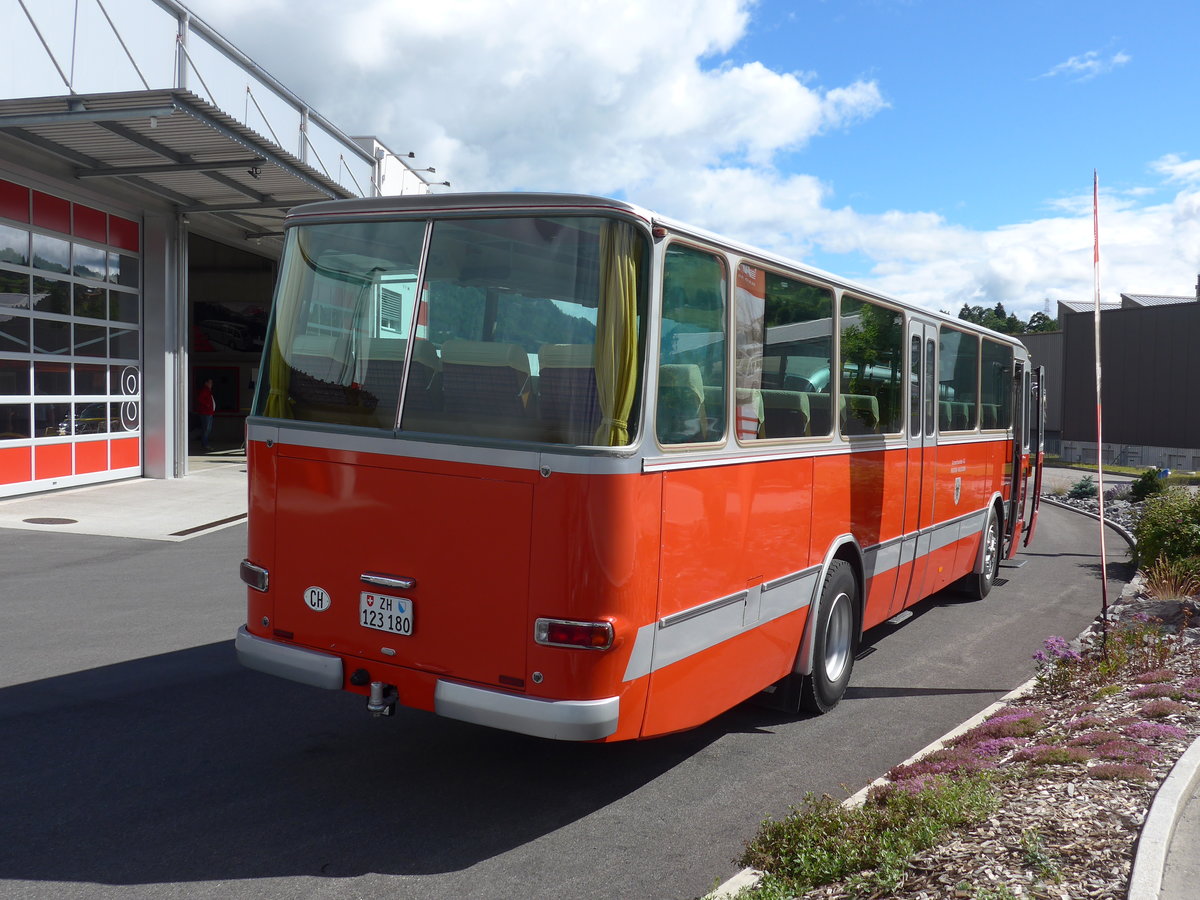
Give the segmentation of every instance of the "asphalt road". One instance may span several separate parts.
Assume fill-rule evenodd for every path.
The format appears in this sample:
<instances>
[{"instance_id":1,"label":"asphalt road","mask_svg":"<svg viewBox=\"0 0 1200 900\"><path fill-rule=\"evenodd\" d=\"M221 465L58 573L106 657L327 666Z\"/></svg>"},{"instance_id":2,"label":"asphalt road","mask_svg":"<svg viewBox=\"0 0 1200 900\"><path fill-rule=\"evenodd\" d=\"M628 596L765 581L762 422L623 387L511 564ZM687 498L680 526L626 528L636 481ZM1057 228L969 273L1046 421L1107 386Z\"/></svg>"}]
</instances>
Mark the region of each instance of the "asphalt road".
<instances>
[{"instance_id":1,"label":"asphalt road","mask_svg":"<svg viewBox=\"0 0 1200 900\"><path fill-rule=\"evenodd\" d=\"M871 632L843 703L826 717L793 719L747 704L694 731L648 742L607 745L555 744L402 710L394 719L371 720L359 698L299 686L238 668L230 639L245 613L235 566L242 556L244 526L177 544L0 530L0 898L172 897L225 898L694 898L737 870L732 861L766 815L779 816L808 792L850 794L1031 676L1031 655L1048 635L1075 636L1100 608L1095 522L1045 506L1037 540L1024 567L1000 570L1007 582L978 604L947 592L922 603L908 623ZM1108 546L1112 591L1127 577L1125 545L1113 535Z\"/></svg>"}]
</instances>

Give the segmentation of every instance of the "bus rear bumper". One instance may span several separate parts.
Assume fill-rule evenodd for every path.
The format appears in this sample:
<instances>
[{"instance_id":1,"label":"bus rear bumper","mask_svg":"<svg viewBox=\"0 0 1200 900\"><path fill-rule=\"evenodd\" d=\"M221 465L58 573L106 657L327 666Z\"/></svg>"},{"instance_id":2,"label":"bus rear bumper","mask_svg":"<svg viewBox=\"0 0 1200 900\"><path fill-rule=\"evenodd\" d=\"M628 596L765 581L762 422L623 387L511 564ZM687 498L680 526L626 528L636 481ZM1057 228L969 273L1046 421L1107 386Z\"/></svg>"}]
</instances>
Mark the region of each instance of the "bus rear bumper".
<instances>
[{"instance_id":1,"label":"bus rear bumper","mask_svg":"<svg viewBox=\"0 0 1200 900\"><path fill-rule=\"evenodd\" d=\"M472 723L550 739L581 741L600 740L616 732L619 718L619 697L590 700L551 700L522 696L438 679L434 693L434 711L439 715ZM245 667L315 687L334 690L344 687L342 659L336 656L254 636L243 626L238 629L235 645L239 662Z\"/></svg>"},{"instance_id":2,"label":"bus rear bumper","mask_svg":"<svg viewBox=\"0 0 1200 900\"><path fill-rule=\"evenodd\" d=\"M343 664L339 657L300 647L279 643L250 634L244 625L238 629L235 642L238 660L245 667L308 685L326 689L339 689L343 687Z\"/></svg>"},{"instance_id":3,"label":"bus rear bumper","mask_svg":"<svg viewBox=\"0 0 1200 900\"><path fill-rule=\"evenodd\" d=\"M435 712L443 716L477 724L550 739L582 741L601 740L617 731L619 715L619 696L594 700L551 700L520 696L443 680L438 680L435 691Z\"/></svg>"}]
</instances>

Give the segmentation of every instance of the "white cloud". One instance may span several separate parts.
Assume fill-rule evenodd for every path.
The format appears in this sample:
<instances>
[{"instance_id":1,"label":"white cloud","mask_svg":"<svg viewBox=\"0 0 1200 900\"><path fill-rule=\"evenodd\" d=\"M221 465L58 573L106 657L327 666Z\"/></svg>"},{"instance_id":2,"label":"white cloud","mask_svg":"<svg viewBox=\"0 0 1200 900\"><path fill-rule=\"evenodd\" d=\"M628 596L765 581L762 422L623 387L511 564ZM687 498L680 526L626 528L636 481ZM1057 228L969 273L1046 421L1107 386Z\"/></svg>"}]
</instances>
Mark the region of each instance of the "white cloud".
<instances>
[{"instance_id":1,"label":"white cloud","mask_svg":"<svg viewBox=\"0 0 1200 900\"><path fill-rule=\"evenodd\" d=\"M1088 300L1093 296L1093 235L1091 192L1071 202L1072 212L981 232L970 232L935 219L909 215L893 222L884 217L848 216L847 227L856 226L862 238L861 249L874 263L869 280L883 291L931 308L957 312L963 303L984 304L1004 303L1007 309L1025 317L1041 309L1043 298ZM1170 202L1138 208L1122 198L1101 194L1100 217L1101 280L1104 299L1115 300L1120 292L1177 295L1191 294L1200 266L1200 189L1178 193Z\"/></svg>"},{"instance_id":2,"label":"white cloud","mask_svg":"<svg viewBox=\"0 0 1200 900\"><path fill-rule=\"evenodd\" d=\"M1194 184L1200 182L1200 160L1185 160L1176 154L1167 154L1152 163L1152 170L1166 177L1168 181L1173 183Z\"/></svg>"},{"instance_id":3,"label":"white cloud","mask_svg":"<svg viewBox=\"0 0 1200 900\"><path fill-rule=\"evenodd\" d=\"M736 164L769 166L777 154L799 148L818 134L867 118L886 105L876 84L864 80L824 90L809 86L802 75L772 70L758 62L722 66L720 56L743 37L752 5L748 0L678 0L672 3L614 2L563 3L558 0L450 0L419 4L369 0L347 9L315 0L293 0L281 16L279 4L233 4L223 0L196 3L215 26L236 33L244 49L323 113L347 130L375 132L398 153L412 150L448 174L456 190L551 187L612 193L653 182L664 171Z\"/></svg>"},{"instance_id":4,"label":"white cloud","mask_svg":"<svg viewBox=\"0 0 1200 900\"><path fill-rule=\"evenodd\" d=\"M1073 56L1042 74L1042 78L1064 76L1074 81L1086 81L1109 72L1132 61L1132 56L1124 52L1118 52L1108 56L1102 55L1100 51L1089 51L1081 55Z\"/></svg>"},{"instance_id":5,"label":"white cloud","mask_svg":"<svg viewBox=\"0 0 1200 900\"><path fill-rule=\"evenodd\" d=\"M327 117L351 133L375 133L396 152L416 151L418 166L432 165L459 190L559 190L621 195L664 214L785 254L849 272L887 293L937 309L956 310L963 303L1002 303L1024 316L1041 309L1043 299L1090 299L1092 290L1091 192L1052 201L1039 219L976 232L933 213L912 209L866 214L837 201L834 186L813 175L783 171L781 158L832 130L852 127L887 107L882 86L871 80L820 88L818 74L774 70L756 60L732 64L724 56L744 38L755 8L753 0L677 0L671 4L617 0L442 0L436 3L371 0L340 7L318 0L190 0L190 5ZM1150 164L1159 182L1102 194L1101 233L1106 300L1125 292L1189 293L1200 268L1200 163L1169 154ZM1044 77L1089 78L1130 62L1128 54L1092 51L1052 68ZM1177 186L1174 198L1162 202L1164 184Z\"/></svg>"}]
</instances>

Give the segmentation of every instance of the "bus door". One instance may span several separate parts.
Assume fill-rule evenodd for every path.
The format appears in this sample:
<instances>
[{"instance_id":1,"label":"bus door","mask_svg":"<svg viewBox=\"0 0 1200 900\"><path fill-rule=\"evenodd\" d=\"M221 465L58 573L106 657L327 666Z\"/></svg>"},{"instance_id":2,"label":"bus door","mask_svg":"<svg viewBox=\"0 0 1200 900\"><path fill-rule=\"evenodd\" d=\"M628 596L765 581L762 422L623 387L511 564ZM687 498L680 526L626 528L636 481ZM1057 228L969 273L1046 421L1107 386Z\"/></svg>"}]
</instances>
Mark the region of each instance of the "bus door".
<instances>
[{"instance_id":1,"label":"bus door","mask_svg":"<svg viewBox=\"0 0 1200 900\"><path fill-rule=\"evenodd\" d=\"M1006 513L1005 541L1003 559L1012 558L1016 552L1024 525L1028 470L1026 460L1028 450L1029 420L1029 377L1022 360L1014 360L1013 385L1013 436L1007 468L1008 472L1007 478L1009 489L1008 509Z\"/></svg>"},{"instance_id":2,"label":"bus door","mask_svg":"<svg viewBox=\"0 0 1200 900\"><path fill-rule=\"evenodd\" d=\"M1029 453L1034 469L1032 496L1029 517L1025 533L1024 546L1028 546L1032 539L1036 526L1040 501L1044 463L1045 441L1045 410L1046 390L1045 367L1039 366L1032 370L1031 386L1028 399L1030 407L1029 411L1030 421L1030 446Z\"/></svg>"},{"instance_id":3,"label":"bus door","mask_svg":"<svg viewBox=\"0 0 1200 900\"><path fill-rule=\"evenodd\" d=\"M892 615L922 598L930 543L929 529L933 521L934 482L936 471L936 437L937 389L936 366L937 327L932 323L912 317L909 326L908 361L909 408L907 431L906 485L903 536L900 551L900 568L891 610Z\"/></svg>"}]
</instances>

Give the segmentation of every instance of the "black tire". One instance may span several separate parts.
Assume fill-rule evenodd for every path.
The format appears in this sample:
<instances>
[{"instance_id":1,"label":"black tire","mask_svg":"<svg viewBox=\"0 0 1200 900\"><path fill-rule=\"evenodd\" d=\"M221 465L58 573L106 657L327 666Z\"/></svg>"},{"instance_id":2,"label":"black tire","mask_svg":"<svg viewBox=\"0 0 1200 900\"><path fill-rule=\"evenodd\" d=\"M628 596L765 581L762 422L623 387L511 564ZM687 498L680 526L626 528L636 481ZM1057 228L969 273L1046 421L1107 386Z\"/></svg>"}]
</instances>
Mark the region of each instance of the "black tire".
<instances>
[{"instance_id":1,"label":"black tire","mask_svg":"<svg viewBox=\"0 0 1200 900\"><path fill-rule=\"evenodd\" d=\"M981 572L968 575L965 580L965 585L972 598L981 600L987 597L991 590L997 577L1001 553L1001 541L999 523L995 509L993 506L989 510L986 524L982 534L983 567Z\"/></svg>"},{"instance_id":2,"label":"black tire","mask_svg":"<svg viewBox=\"0 0 1200 900\"><path fill-rule=\"evenodd\" d=\"M802 710L818 714L828 712L840 701L850 680L857 644L858 602L858 585L850 564L838 558L831 563L822 588L813 635L813 671L803 678L799 701Z\"/></svg>"}]
</instances>

